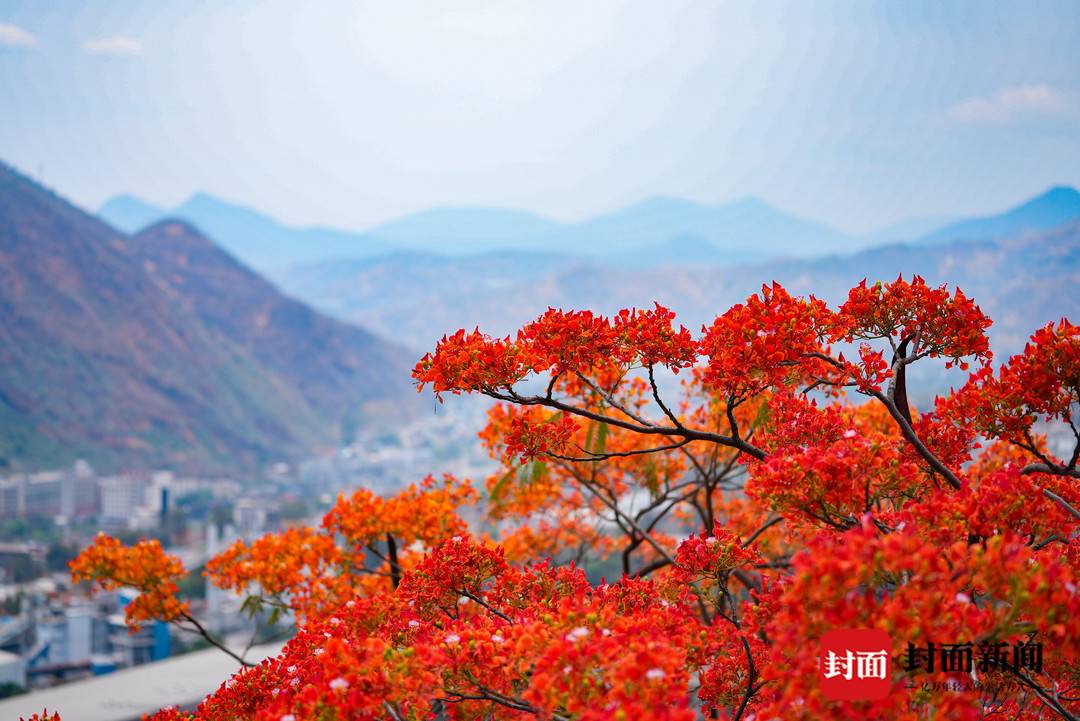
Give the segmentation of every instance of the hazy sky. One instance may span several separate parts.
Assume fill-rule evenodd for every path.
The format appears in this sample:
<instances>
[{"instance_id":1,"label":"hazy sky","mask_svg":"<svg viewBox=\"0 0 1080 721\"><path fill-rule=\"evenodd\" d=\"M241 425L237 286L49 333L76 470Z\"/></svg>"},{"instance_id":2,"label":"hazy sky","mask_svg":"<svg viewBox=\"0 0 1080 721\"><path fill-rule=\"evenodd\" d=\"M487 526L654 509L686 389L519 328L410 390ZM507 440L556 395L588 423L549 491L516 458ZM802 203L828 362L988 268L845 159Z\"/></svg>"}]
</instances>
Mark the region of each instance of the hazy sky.
<instances>
[{"instance_id":1,"label":"hazy sky","mask_svg":"<svg viewBox=\"0 0 1080 721\"><path fill-rule=\"evenodd\" d=\"M881 2L610 2L562 0L415 3L402 0L67 2L63 0L0 0L0 156L89 208L126 191L171 206L199 189L264 210L290 222L358 227L435 204L512 206L566 219L607 211L657 193L718 203L753 194L790 211L858 233L905 217L995 210L1058 183L1080 184L1080 2Z\"/></svg>"}]
</instances>

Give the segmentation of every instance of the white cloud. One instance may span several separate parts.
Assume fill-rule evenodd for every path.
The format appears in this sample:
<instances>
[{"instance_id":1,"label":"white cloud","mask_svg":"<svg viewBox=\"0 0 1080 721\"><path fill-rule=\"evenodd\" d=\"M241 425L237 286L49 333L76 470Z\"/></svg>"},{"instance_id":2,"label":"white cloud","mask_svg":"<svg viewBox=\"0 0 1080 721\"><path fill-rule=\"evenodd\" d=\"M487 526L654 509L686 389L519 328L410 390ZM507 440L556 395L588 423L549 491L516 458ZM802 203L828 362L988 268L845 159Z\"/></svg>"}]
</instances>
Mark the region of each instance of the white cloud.
<instances>
[{"instance_id":1,"label":"white cloud","mask_svg":"<svg viewBox=\"0 0 1080 721\"><path fill-rule=\"evenodd\" d=\"M143 54L143 45L139 40L125 36L110 36L89 40L83 44L83 48L86 52L99 55L122 56L138 56Z\"/></svg>"},{"instance_id":2,"label":"white cloud","mask_svg":"<svg viewBox=\"0 0 1080 721\"><path fill-rule=\"evenodd\" d=\"M37 39L30 33L18 26L6 23L0 23L0 46L27 47L31 47L37 45Z\"/></svg>"},{"instance_id":3,"label":"white cloud","mask_svg":"<svg viewBox=\"0 0 1080 721\"><path fill-rule=\"evenodd\" d=\"M1016 86L1002 89L988 96L969 98L949 108L948 115L954 120L962 122L981 123L1006 123L1027 117L1060 115L1070 113L1075 107L1074 99L1068 94L1045 84Z\"/></svg>"}]
</instances>

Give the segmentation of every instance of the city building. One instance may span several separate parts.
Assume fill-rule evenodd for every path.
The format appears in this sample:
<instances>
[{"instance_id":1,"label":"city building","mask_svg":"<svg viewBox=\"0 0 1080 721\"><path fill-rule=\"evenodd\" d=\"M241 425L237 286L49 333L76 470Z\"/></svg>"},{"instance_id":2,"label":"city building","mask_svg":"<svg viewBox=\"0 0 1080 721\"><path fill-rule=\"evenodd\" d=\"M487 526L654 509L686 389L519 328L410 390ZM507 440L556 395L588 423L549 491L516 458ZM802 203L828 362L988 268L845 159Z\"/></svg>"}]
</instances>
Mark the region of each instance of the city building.
<instances>
[{"instance_id":1,"label":"city building","mask_svg":"<svg viewBox=\"0 0 1080 721\"><path fill-rule=\"evenodd\" d=\"M25 689L27 686L25 662L21 657L15 654L4 651L0 651L0 687L10 685Z\"/></svg>"},{"instance_id":2,"label":"city building","mask_svg":"<svg viewBox=\"0 0 1080 721\"><path fill-rule=\"evenodd\" d=\"M41 518L75 520L97 516L100 507L99 490L99 480L85 462L78 462L71 469L30 474L18 474L0 479L0 518Z\"/></svg>"}]
</instances>

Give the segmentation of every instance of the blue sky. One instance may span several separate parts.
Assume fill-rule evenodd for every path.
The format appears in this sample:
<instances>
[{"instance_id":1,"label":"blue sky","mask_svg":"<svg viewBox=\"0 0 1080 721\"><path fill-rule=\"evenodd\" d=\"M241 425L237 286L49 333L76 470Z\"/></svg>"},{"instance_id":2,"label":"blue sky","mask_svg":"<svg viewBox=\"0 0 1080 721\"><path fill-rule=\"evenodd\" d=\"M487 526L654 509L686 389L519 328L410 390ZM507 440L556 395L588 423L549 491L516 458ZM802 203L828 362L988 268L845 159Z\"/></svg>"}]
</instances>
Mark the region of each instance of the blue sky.
<instances>
[{"instance_id":1,"label":"blue sky","mask_svg":"<svg viewBox=\"0 0 1080 721\"><path fill-rule=\"evenodd\" d=\"M589 2L553 0L433 3L263 0L256 2L0 0L0 155L88 208L117 193L130 192L168 206L199 190L266 210L289 222L359 227L430 206L469 204L525 208L559 219L581 218L660 193L719 203L751 195L850 232L862 232L907 217L994 211L1055 184L1080 184L1080 4L1073 2L1002 3L902 2Z\"/></svg>"}]
</instances>

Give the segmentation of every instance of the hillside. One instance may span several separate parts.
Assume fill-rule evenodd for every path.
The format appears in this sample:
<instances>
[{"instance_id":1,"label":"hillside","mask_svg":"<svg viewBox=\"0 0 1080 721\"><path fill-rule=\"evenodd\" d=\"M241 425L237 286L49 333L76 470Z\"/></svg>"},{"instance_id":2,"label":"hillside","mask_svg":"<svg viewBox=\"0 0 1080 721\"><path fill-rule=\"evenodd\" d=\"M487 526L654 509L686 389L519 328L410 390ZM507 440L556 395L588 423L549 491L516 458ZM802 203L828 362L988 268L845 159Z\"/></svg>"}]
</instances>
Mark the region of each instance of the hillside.
<instances>
[{"instance_id":1,"label":"hillside","mask_svg":"<svg viewBox=\"0 0 1080 721\"><path fill-rule=\"evenodd\" d=\"M477 309L483 317L495 312L531 312L536 285L584 263L580 258L566 255L531 253L489 253L455 258L413 251L367 260L339 260L293 268L271 276L287 294L304 299L324 311L345 318L364 317L384 328L401 323L408 329L402 340L416 348L424 347L409 331L424 327L439 327L463 319L462 311L473 307L472 298L482 305L486 297L498 298L503 308ZM518 307L512 300L518 290L525 290L526 305ZM423 317L406 318L399 314L420 312Z\"/></svg>"},{"instance_id":2,"label":"hillside","mask_svg":"<svg viewBox=\"0 0 1080 721\"><path fill-rule=\"evenodd\" d=\"M40 468L83 456L102 468L169 466L184 468L238 468L277 459L295 458L337 444L354 426L406 410L416 397L407 378L411 356L359 329L323 317L303 304L290 300L185 224L166 221L130 239L7 167L0 164L0 410L0 467Z\"/></svg>"},{"instance_id":3,"label":"hillside","mask_svg":"<svg viewBox=\"0 0 1080 721\"><path fill-rule=\"evenodd\" d=\"M891 279L901 272L907 277L917 272L932 283L958 286L975 299L995 322L989 332L998 355L1020 351L1035 328L1063 317L1080 318L1080 295L1074 291L1080 284L1080 221L1072 221L1050 230L980 240L960 241L934 246L902 244L873 249L852 255L780 264L771 267L772 274L795 292L816 294L827 299L839 299L852 284L862 278ZM756 269L759 277L770 268Z\"/></svg>"},{"instance_id":4,"label":"hillside","mask_svg":"<svg viewBox=\"0 0 1080 721\"><path fill-rule=\"evenodd\" d=\"M810 260L777 261L728 267L621 269L570 259L550 266L522 255L496 266L477 258L427 260L422 273L431 280L402 288L403 269L391 258L368 261L346 272L340 264L294 271L279 280L290 292L347 319L395 336L419 349L428 349L444 332L477 325L493 334L507 333L551 306L589 308L607 312L630 306L649 306L655 299L678 311L687 327L695 328L776 278L794 292L840 301L861 278L886 279L920 273L930 282L958 285L975 298L996 322L990 333L998 353L1018 351L1032 330L1063 315L1080 319L1080 295L1074 291L1080 281L1080 220L1049 231L1024 233L1011 237L937 245L901 244ZM335 281L328 280L333 267L340 273Z\"/></svg>"}]
</instances>

